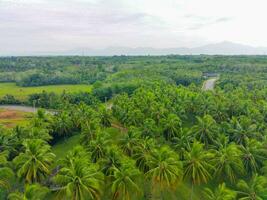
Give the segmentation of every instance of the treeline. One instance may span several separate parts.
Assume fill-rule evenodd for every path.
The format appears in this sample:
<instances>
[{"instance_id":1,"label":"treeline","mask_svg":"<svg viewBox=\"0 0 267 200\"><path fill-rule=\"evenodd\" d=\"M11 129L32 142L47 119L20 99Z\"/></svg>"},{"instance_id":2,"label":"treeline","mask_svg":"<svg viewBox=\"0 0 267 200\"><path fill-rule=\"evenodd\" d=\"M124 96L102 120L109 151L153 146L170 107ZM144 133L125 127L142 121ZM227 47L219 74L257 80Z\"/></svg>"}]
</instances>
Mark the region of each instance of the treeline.
<instances>
[{"instance_id":1,"label":"treeline","mask_svg":"<svg viewBox=\"0 0 267 200\"><path fill-rule=\"evenodd\" d=\"M57 109L61 108L63 104L69 103L74 104L78 104L82 102L88 105L96 104L100 102L100 100L95 96L90 93L86 92L68 93L64 92L61 94L56 94L52 92L48 92L44 91L41 93L34 93L30 95L29 95L28 99L24 100L18 99L11 95L6 95L2 98L0 100L0 104L7 105L26 105L34 107L44 108L51 109Z\"/></svg>"},{"instance_id":2,"label":"treeline","mask_svg":"<svg viewBox=\"0 0 267 200\"><path fill-rule=\"evenodd\" d=\"M0 58L0 82L16 82L19 86L30 86L53 85L60 84L92 84L96 82L103 82L105 85L115 81L118 84L125 81L128 77L133 83L141 80L160 80L173 81L177 84L189 85L192 82L198 83L201 82L201 71L193 67L195 63L185 62L183 57L178 57L174 59L171 57L136 57L117 56L113 57L14 57Z\"/></svg>"},{"instance_id":3,"label":"treeline","mask_svg":"<svg viewBox=\"0 0 267 200\"><path fill-rule=\"evenodd\" d=\"M58 71L54 70L49 72L40 71L32 72L23 72L15 81L17 85L26 87L31 86L51 85L68 84L92 84L97 81L101 81L105 79L108 74L108 73L104 72L101 70L90 68L92 69L88 69L80 70L78 69L74 71Z\"/></svg>"}]
</instances>

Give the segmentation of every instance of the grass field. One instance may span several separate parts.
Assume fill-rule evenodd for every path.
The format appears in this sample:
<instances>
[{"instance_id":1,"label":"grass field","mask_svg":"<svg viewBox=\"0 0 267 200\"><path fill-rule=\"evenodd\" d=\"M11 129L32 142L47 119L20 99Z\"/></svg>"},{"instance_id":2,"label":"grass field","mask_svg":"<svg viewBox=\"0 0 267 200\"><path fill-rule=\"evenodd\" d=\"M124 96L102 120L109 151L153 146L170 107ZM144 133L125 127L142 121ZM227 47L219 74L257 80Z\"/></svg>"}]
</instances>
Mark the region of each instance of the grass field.
<instances>
[{"instance_id":1,"label":"grass field","mask_svg":"<svg viewBox=\"0 0 267 200\"><path fill-rule=\"evenodd\" d=\"M63 139L52 146L52 150L55 155L57 156L56 159L57 160L65 157L66 155L66 153L71 150L80 143L80 134L78 133L79 134L75 134L69 138ZM114 138L114 141L118 141L119 137L120 139L121 137L122 132L119 129L112 127L104 129L106 130L104 131L109 134L111 138Z\"/></svg>"},{"instance_id":2,"label":"grass field","mask_svg":"<svg viewBox=\"0 0 267 200\"><path fill-rule=\"evenodd\" d=\"M88 85L52 85L48 86L28 87L22 87L18 86L14 83L0 83L0 98L6 95L7 94L13 95L16 99L23 100L27 99L27 96L34 93L40 93L43 91L49 92L53 92L57 94L61 94L64 91L71 93L74 92L89 92L92 90L92 86Z\"/></svg>"},{"instance_id":3,"label":"grass field","mask_svg":"<svg viewBox=\"0 0 267 200\"><path fill-rule=\"evenodd\" d=\"M33 113L24 112L15 110L5 109L0 109L0 125L5 126L3 127L11 128L16 126L17 125L23 125L27 124L30 118L32 118Z\"/></svg>"},{"instance_id":4,"label":"grass field","mask_svg":"<svg viewBox=\"0 0 267 200\"><path fill-rule=\"evenodd\" d=\"M80 134L77 134L65 139L63 139L54 145L52 148L53 153L56 155L56 160L63 158L65 158L64 157L68 151L72 150L73 148L74 147L79 144L80 138Z\"/></svg>"}]
</instances>

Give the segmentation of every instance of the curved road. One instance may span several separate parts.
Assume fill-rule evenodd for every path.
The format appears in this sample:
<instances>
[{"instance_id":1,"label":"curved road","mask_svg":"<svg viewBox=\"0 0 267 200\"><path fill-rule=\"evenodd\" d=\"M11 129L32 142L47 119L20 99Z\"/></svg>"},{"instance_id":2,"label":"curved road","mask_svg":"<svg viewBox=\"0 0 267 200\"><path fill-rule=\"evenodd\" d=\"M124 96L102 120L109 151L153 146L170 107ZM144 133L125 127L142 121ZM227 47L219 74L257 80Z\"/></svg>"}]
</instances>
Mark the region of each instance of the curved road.
<instances>
[{"instance_id":1,"label":"curved road","mask_svg":"<svg viewBox=\"0 0 267 200\"><path fill-rule=\"evenodd\" d=\"M215 86L215 84L218 79L216 76L215 78L211 78L205 81L203 85L202 90L206 91L211 90L213 90Z\"/></svg>"}]
</instances>

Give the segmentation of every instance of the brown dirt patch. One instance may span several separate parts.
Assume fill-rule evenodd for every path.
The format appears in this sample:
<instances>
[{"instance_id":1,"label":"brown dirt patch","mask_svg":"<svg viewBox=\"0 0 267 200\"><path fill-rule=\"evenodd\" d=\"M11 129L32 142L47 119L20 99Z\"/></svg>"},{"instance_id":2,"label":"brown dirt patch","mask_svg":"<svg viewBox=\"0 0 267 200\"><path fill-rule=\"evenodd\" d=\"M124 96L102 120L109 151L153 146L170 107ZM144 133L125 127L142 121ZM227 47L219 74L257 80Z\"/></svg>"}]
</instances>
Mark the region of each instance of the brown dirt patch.
<instances>
[{"instance_id":1,"label":"brown dirt patch","mask_svg":"<svg viewBox=\"0 0 267 200\"><path fill-rule=\"evenodd\" d=\"M1 112L0 113L0 119L10 119L19 118L23 117L22 114L17 112L18 111L10 110L5 110Z\"/></svg>"}]
</instances>

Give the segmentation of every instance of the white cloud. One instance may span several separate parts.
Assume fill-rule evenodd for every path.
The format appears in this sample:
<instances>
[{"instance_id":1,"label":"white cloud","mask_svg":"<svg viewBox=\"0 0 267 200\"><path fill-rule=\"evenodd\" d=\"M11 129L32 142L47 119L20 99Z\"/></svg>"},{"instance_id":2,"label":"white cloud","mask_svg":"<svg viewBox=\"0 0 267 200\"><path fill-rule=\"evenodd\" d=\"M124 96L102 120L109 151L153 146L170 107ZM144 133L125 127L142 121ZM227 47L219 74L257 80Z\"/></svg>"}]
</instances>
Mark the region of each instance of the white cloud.
<instances>
[{"instance_id":1,"label":"white cloud","mask_svg":"<svg viewBox=\"0 0 267 200\"><path fill-rule=\"evenodd\" d=\"M267 46L267 29L264 24L267 17L265 10L267 3L265 0L200 0L125 0L0 0L0 52L17 52L52 51L65 50L79 48L102 48L110 46L130 46L135 47L142 46L159 47L163 48L166 47L195 46L212 42L217 42L226 40L259 46Z\"/></svg>"}]
</instances>

